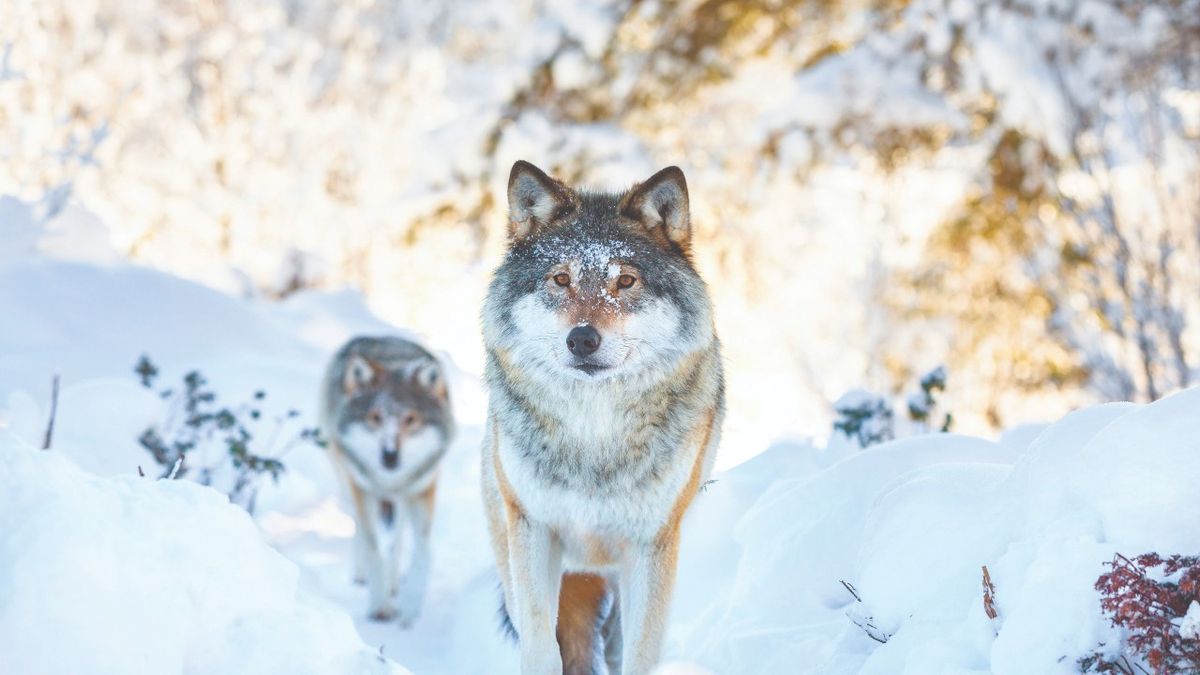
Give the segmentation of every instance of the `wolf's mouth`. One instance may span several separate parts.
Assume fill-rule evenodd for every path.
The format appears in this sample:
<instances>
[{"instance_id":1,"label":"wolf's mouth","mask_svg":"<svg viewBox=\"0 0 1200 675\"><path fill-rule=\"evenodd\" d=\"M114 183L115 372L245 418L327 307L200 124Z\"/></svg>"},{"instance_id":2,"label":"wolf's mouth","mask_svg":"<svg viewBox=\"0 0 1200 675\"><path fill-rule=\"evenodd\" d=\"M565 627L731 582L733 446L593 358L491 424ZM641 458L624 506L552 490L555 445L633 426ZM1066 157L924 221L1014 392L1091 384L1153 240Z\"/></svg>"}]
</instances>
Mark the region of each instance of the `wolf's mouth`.
<instances>
[{"instance_id":1,"label":"wolf's mouth","mask_svg":"<svg viewBox=\"0 0 1200 675\"><path fill-rule=\"evenodd\" d=\"M607 367L592 363L581 363L573 366L574 368L583 372L589 375L593 375L596 373L607 369Z\"/></svg>"}]
</instances>

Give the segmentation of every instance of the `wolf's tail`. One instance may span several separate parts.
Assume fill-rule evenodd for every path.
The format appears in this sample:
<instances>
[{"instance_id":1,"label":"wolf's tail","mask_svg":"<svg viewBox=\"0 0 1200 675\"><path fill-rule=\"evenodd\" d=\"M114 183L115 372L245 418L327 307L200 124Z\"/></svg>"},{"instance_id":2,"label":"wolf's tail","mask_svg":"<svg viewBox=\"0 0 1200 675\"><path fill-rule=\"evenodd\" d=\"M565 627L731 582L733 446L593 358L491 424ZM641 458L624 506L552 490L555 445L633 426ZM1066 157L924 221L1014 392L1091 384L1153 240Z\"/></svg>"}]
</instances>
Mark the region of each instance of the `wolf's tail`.
<instances>
[{"instance_id":1,"label":"wolf's tail","mask_svg":"<svg viewBox=\"0 0 1200 675\"><path fill-rule=\"evenodd\" d=\"M601 671L599 663L606 662L610 673L620 672L621 639L619 610L615 589L603 576L589 574L569 573L563 576L559 600L557 639L560 649L564 675L592 675ZM502 600L500 612L503 629L514 639L520 639Z\"/></svg>"}]
</instances>

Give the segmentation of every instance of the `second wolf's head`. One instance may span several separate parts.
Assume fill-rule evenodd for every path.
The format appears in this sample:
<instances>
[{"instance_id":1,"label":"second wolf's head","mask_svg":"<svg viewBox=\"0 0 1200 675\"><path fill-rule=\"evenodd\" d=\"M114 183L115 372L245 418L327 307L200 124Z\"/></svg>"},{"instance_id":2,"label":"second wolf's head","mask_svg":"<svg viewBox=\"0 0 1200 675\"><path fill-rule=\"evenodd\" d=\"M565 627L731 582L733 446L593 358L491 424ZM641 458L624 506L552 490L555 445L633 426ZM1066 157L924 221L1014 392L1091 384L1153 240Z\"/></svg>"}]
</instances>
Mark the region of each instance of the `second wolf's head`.
<instances>
[{"instance_id":1,"label":"second wolf's head","mask_svg":"<svg viewBox=\"0 0 1200 675\"><path fill-rule=\"evenodd\" d=\"M690 258L691 230L686 179L677 167L668 167L621 195L574 190L525 161L514 164L509 181L509 249L491 284L484 310L484 338L491 353L532 377L553 380L565 377L582 382L598 382L670 369L684 357L708 346L714 338L708 293Z\"/></svg>"},{"instance_id":2,"label":"second wolf's head","mask_svg":"<svg viewBox=\"0 0 1200 675\"><path fill-rule=\"evenodd\" d=\"M437 361L423 349L408 341L390 338L359 338L348 344L336 358L329 374L328 423L338 447L347 455L352 469L362 480L382 488L398 487L430 469L444 451L454 431L444 375Z\"/></svg>"}]
</instances>

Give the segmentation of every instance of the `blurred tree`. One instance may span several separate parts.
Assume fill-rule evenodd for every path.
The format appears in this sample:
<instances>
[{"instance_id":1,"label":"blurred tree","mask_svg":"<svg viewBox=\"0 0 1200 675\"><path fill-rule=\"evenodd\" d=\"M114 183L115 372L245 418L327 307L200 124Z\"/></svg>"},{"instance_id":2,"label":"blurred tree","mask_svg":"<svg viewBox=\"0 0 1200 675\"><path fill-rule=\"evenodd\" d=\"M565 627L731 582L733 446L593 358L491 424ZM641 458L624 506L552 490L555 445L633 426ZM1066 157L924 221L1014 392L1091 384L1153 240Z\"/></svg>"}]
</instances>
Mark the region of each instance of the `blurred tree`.
<instances>
[{"instance_id":1,"label":"blurred tree","mask_svg":"<svg viewBox=\"0 0 1200 675\"><path fill-rule=\"evenodd\" d=\"M71 179L74 195L111 225L115 245L133 257L209 282L274 297L311 285L360 287L386 316L458 349L477 330L475 314L437 312L441 306L476 306L503 235L504 182L513 159L528 158L568 180L617 187L672 162L687 168L701 268L714 283L720 327L741 377L730 380L733 407L756 416L763 380L776 392L770 414L824 428L835 413L828 402L853 385L895 393L921 363L947 362L960 427L1001 423L1028 401L1074 404L1081 398L1152 398L1197 379L1198 320L1197 141L1200 136L1199 0L980 0L607 0L426 3L269 0L257 3L106 0L0 3L0 147L0 190L31 197ZM61 152L96 129L108 130L87 168L60 160Z\"/></svg>"},{"instance_id":2,"label":"blurred tree","mask_svg":"<svg viewBox=\"0 0 1200 675\"><path fill-rule=\"evenodd\" d=\"M1200 137L1195 120L1171 104L1170 97L1200 87L1200 3L1180 1L1160 3L1121 1L1105 5L1069 5L1059 10L1017 5L1017 9L1051 25L1064 39L1035 53L1050 98L1044 105L1061 116L1051 134L1032 135L993 115L984 129L996 137L985 172L962 208L929 239L927 254L904 284L918 299L904 308L910 314L951 317L957 327L953 362L989 359L991 375L988 389L1054 389L1078 384L1100 399L1150 400L1194 382L1200 361L1200 187ZM958 72L970 70L980 52L967 49L954 66ZM996 13L981 12L980 20L994 19Z\"/></svg>"}]
</instances>

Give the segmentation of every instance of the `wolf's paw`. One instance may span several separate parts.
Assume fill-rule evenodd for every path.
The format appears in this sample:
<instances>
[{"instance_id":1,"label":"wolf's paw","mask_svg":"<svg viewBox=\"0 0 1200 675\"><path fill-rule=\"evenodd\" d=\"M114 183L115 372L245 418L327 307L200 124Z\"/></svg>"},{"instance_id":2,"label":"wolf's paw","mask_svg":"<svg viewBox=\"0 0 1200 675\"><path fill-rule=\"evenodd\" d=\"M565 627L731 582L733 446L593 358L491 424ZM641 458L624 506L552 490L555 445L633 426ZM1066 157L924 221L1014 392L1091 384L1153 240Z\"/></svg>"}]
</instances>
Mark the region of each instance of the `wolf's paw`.
<instances>
[{"instance_id":1,"label":"wolf's paw","mask_svg":"<svg viewBox=\"0 0 1200 675\"><path fill-rule=\"evenodd\" d=\"M398 614L395 608L388 606L374 607L368 610L368 618L373 621L378 622L387 622L395 620Z\"/></svg>"}]
</instances>

